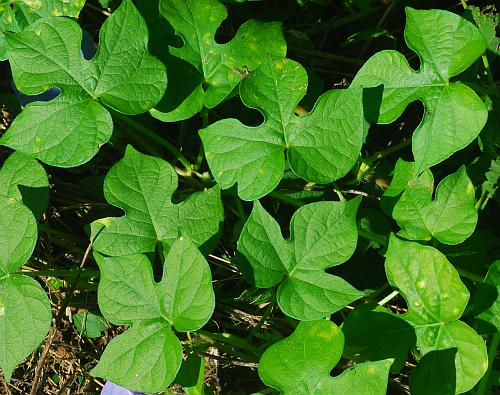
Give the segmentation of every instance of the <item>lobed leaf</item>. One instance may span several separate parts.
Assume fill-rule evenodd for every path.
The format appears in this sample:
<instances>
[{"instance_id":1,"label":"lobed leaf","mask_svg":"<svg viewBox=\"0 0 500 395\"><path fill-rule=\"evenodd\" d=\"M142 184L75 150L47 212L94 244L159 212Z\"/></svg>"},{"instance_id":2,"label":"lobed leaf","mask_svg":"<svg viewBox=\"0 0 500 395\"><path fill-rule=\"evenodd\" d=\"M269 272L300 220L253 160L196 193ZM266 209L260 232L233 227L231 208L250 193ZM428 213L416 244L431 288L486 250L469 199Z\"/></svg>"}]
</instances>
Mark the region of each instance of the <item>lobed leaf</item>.
<instances>
[{"instance_id":1,"label":"lobed leaf","mask_svg":"<svg viewBox=\"0 0 500 395\"><path fill-rule=\"evenodd\" d=\"M478 217L475 207L475 193L473 185L467 174L464 165L456 172L449 175L441 181L437 187L434 200L432 199L434 183L432 173L427 170L418 177L410 178L402 195L394 207L392 215L402 229L398 234L410 240L429 240L433 237L445 244L458 244L466 240L474 231Z\"/></svg>"},{"instance_id":2,"label":"lobed leaf","mask_svg":"<svg viewBox=\"0 0 500 395\"><path fill-rule=\"evenodd\" d=\"M300 208L292 218L290 226L291 236L289 242L283 239L278 224L265 210L258 201L254 202L254 207L241 233L237 247L240 262L250 281L257 287L267 288L280 283L277 293L278 304L286 315L301 320L315 320L339 310L363 295L344 280L339 277L324 273L327 268L345 262L354 252L357 240L357 233L355 217L361 198L356 198L347 202L323 202L313 203Z\"/></svg>"},{"instance_id":3,"label":"lobed leaf","mask_svg":"<svg viewBox=\"0 0 500 395\"><path fill-rule=\"evenodd\" d=\"M351 369L334 378L330 376L330 371L341 359L344 342L344 337L341 331L333 322L324 320L322 321L300 322L292 335L274 344L265 351L259 362L259 376L266 385L276 388L284 395L301 395L308 394L323 395L346 394L355 393L361 395L385 394L387 385L387 377L392 360L387 360L371 363L364 363L356 365Z\"/></svg>"},{"instance_id":4,"label":"lobed leaf","mask_svg":"<svg viewBox=\"0 0 500 395\"><path fill-rule=\"evenodd\" d=\"M220 190L217 186L203 192L197 192L181 203L176 205L171 202L172 196L177 188L177 175L171 165L164 160L143 154L128 145L124 158L115 164L109 171L104 183L104 195L109 203L124 210L124 217L99 219L92 224L94 238L93 245L95 250L106 255L115 256L150 252L154 252L157 242L163 242L170 246L181 234L187 236L198 246L205 244L218 234L224 217L222 203L220 197Z\"/></svg>"},{"instance_id":5,"label":"lobed leaf","mask_svg":"<svg viewBox=\"0 0 500 395\"><path fill-rule=\"evenodd\" d=\"M160 13L172 26L177 34L182 38L183 44L180 48L170 46L169 50L170 54L186 62L195 68L198 74L193 76L185 66L182 78L196 81L194 86L177 108L164 112L157 109L150 111L153 116L165 122L170 122L190 118L204 107L213 108L228 97L244 76L247 70L253 71L262 63L266 61L267 55L278 56L286 56L286 43L279 23L250 20L242 24L233 39L227 43L220 44L215 41L215 34L220 25L227 18L227 11L224 5L217 0L160 0ZM190 81L173 81L179 85L189 85ZM182 87L175 92L183 91Z\"/></svg>"},{"instance_id":6,"label":"lobed leaf","mask_svg":"<svg viewBox=\"0 0 500 395\"><path fill-rule=\"evenodd\" d=\"M239 196L245 200L254 200L266 195L276 187L283 176L286 150L291 169L299 176L310 182L330 183L344 176L356 164L363 141L363 121L360 90L328 91L319 98L312 112L302 117L294 116L294 110L307 91L307 74L300 64L289 59L268 57L257 70L245 78L240 85L240 97L247 107L258 109L264 116L264 123L255 127L249 127L232 118L219 121L199 131L204 146L206 159L215 178L222 188L226 189L237 183Z\"/></svg>"},{"instance_id":7,"label":"lobed leaf","mask_svg":"<svg viewBox=\"0 0 500 395\"><path fill-rule=\"evenodd\" d=\"M15 84L20 91L26 94L37 94L56 86L62 91L57 98L48 102L37 102L28 104L13 122L5 135L0 139L0 143L35 157L50 165L65 167L77 166L90 160L97 152L100 146L109 140L113 126L111 116L102 104L125 114L137 114L145 112L155 105L163 96L166 84L166 75L164 65L147 52L148 31L144 20L130 0L124 0L120 6L104 23L100 32L100 45L97 53L90 62L83 59L80 52L82 33L78 24L69 19L51 17L38 20L19 33L8 33L9 57Z\"/></svg>"},{"instance_id":8,"label":"lobed leaf","mask_svg":"<svg viewBox=\"0 0 500 395\"><path fill-rule=\"evenodd\" d=\"M106 257L94 252L101 271L101 278L98 291L99 306L105 318L118 325L132 324L128 330L114 339L105 350L98 364L91 373L133 390L150 393L161 392L173 381L180 367L182 359L182 345L172 330L187 332L199 329L209 320L214 310L215 302L210 269L207 262L198 250L193 242L182 236L170 246L164 245L165 258L162 281L155 283L151 264L146 256L139 254L116 257Z\"/></svg>"},{"instance_id":9,"label":"lobed leaf","mask_svg":"<svg viewBox=\"0 0 500 395\"><path fill-rule=\"evenodd\" d=\"M486 349L483 339L471 328L466 324L458 320L465 309L469 298L469 292L461 281L457 272L442 253L432 247L422 245L412 242L402 241L391 235L385 263L387 277L390 284L399 290L408 303L408 312L400 316L414 326L417 339L417 346L423 355L435 350L442 350L456 347L455 365L456 373L456 393L462 393L472 389L486 371L488 364Z\"/></svg>"},{"instance_id":10,"label":"lobed leaf","mask_svg":"<svg viewBox=\"0 0 500 395\"><path fill-rule=\"evenodd\" d=\"M384 86L380 98L377 91L366 95L366 113L370 114L369 121L384 124L393 122L402 114L407 105L416 100L422 101L424 105L424 115L422 121L413 134L413 143L412 148L415 160L415 169L417 174L442 161L469 144L476 138L486 122L488 114L485 105L472 89L460 82L449 81L470 66L486 50L486 42L481 32L470 22L460 16L444 10L417 10L407 7L406 14L405 40L410 49L417 53L420 59L420 68L416 71L410 67L407 60L398 52L390 50L382 51L372 56L359 71L353 81L351 86L367 88Z\"/></svg>"}]
</instances>

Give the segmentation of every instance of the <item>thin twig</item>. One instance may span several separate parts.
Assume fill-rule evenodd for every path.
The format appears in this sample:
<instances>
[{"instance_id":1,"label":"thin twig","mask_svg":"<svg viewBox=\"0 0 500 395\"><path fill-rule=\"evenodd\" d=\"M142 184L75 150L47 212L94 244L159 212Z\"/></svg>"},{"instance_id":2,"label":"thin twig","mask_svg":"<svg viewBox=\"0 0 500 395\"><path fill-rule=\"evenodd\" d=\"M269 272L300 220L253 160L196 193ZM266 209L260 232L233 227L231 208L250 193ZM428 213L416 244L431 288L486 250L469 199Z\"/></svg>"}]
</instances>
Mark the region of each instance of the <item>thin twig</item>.
<instances>
[{"instance_id":1,"label":"thin twig","mask_svg":"<svg viewBox=\"0 0 500 395\"><path fill-rule=\"evenodd\" d=\"M56 333L56 326L55 321L52 327L46 341L44 348L36 366L34 376L33 383L31 388L30 395L36 395L44 363L47 357L52 343Z\"/></svg>"}]
</instances>

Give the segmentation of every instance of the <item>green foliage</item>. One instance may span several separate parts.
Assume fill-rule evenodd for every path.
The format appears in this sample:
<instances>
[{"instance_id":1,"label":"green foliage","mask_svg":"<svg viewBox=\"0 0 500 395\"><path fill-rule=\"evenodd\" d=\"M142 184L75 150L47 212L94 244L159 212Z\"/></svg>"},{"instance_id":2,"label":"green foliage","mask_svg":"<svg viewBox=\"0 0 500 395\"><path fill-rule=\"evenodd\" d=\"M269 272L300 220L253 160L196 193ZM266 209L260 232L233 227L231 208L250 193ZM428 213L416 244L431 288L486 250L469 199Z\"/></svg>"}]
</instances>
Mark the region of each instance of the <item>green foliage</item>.
<instances>
[{"instance_id":1,"label":"green foliage","mask_svg":"<svg viewBox=\"0 0 500 395\"><path fill-rule=\"evenodd\" d=\"M498 85L495 81L498 15L490 8L467 7L463 17L445 10L404 9L396 1L330 1L157 0L122 1L0 0L0 59L4 59L0 81L0 294L0 367L7 382L33 376L15 368L40 345L51 324L51 305L60 309L53 324L58 331L72 315L74 325L66 327L63 338L72 331L86 337L81 344L106 346L95 366L88 364L79 368L134 391L171 393L180 386L189 394L233 393L286 394L386 394L409 388L412 394L485 394L495 385L499 336L500 257L498 220ZM82 58L82 27L99 43L92 60ZM57 373L61 388L48 390L34 379L31 392L82 391ZM25 95L42 94L22 109L12 104L20 92ZM404 56L398 37L406 11L405 43L413 53ZM29 362L39 373L44 358L35 353ZM423 102L424 114L420 116L415 101ZM57 97L40 101L56 89ZM215 369L210 359L221 359Z\"/></svg>"},{"instance_id":2,"label":"green foliage","mask_svg":"<svg viewBox=\"0 0 500 395\"><path fill-rule=\"evenodd\" d=\"M484 279L484 283L479 288L475 296L476 310L480 313L475 317L480 321L488 323L494 327L493 332L500 332L500 260L496 260L490 267L487 274Z\"/></svg>"},{"instance_id":3,"label":"green foliage","mask_svg":"<svg viewBox=\"0 0 500 395\"><path fill-rule=\"evenodd\" d=\"M218 188L214 187L203 192L197 192L178 205L172 204L171 199L177 187L177 175L172 167L163 160L142 154L128 145L124 158L111 168L104 182L104 194L108 202L124 210L126 214L122 217L100 219L93 223L94 250L110 256L119 256L138 253L154 252L157 243L162 242L169 246L181 235L187 236L198 246L211 241L217 234L223 221L223 209Z\"/></svg>"},{"instance_id":4,"label":"green foliage","mask_svg":"<svg viewBox=\"0 0 500 395\"><path fill-rule=\"evenodd\" d=\"M100 316L88 311L84 311L77 314L72 317L76 329L87 338L97 338L101 336L103 332L109 328L109 326L104 319Z\"/></svg>"},{"instance_id":5,"label":"green foliage","mask_svg":"<svg viewBox=\"0 0 500 395\"><path fill-rule=\"evenodd\" d=\"M456 393L462 393L471 389L485 373L488 363L486 348L482 339L474 330L462 321L458 321L465 309L469 298L469 292L461 280L456 270L448 261L444 255L434 248L413 242L402 241L392 235L389 244L385 265L388 280L393 287L397 288L407 301L408 312L401 316L414 327L417 339L417 346L423 355L432 351L457 348L455 359L456 383L452 383L452 387L456 389Z\"/></svg>"},{"instance_id":6,"label":"green foliage","mask_svg":"<svg viewBox=\"0 0 500 395\"><path fill-rule=\"evenodd\" d=\"M24 29L37 20L45 17L56 16L64 16L77 18L85 3L85 0L2 0L0 3L0 61L8 59L8 52L7 43L3 31L18 32Z\"/></svg>"},{"instance_id":7,"label":"green foliage","mask_svg":"<svg viewBox=\"0 0 500 395\"><path fill-rule=\"evenodd\" d=\"M253 20L249 20L241 26L233 39L225 44L218 44L215 40L215 34L220 24L227 18L227 9L217 0L160 0L160 13L173 27L176 33L182 37L183 44L180 48L170 47L170 53L193 66L199 75L185 77L196 79L198 83L194 85L193 89L178 107L166 113L156 110L151 111L153 116L165 122L175 121L190 118L204 107L213 108L228 97L241 80L245 71L254 70L267 59L267 55L286 56L286 45L279 23L265 23Z\"/></svg>"},{"instance_id":8,"label":"green foliage","mask_svg":"<svg viewBox=\"0 0 500 395\"><path fill-rule=\"evenodd\" d=\"M302 394L329 395L348 394L371 395L386 394L387 376L392 359L359 364L335 377L330 377L330 371L340 360L344 343L344 337L340 329L330 321L313 321L311 322L301 322L291 336L276 343L266 350L259 363L259 374L264 383L272 387L279 389L281 394L286 395Z\"/></svg>"},{"instance_id":9,"label":"green foliage","mask_svg":"<svg viewBox=\"0 0 500 395\"><path fill-rule=\"evenodd\" d=\"M5 183L0 190L0 267L0 366L6 379L9 380L16 366L34 351L46 335L51 322L51 308L45 292L39 284L33 279L15 272L32 256L37 239L37 225L33 213L22 202L22 197L18 188L26 183L33 185L39 183L46 184L47 178L42 168L36 161L21 154L13 154L0 170L0 176ZM16 173L11 172L10 166L19 165ZM33 180L29 180L30 170L35 171Z\"/></svg>"},{"instance_id":10,"label":"green foliage","mask_svg":"<svg viewBox=\"0 0 500 395\"><path fill-rule=\"evenodd\" d=\"M406 8L407 21L405 29L405 39L408 46L420 56L420 67L418 71L412 69L403 55L395 51L382 51L376 54L365 63L354 79L352 86L375 89L366 90L368 107L365 111L369 121L379 123L391 123L401 115L408 104L416 100L422 101L424 105L424 115L422 121L413 134L412 146L417 174L441 161L468 145L476 138L486 122L487 112L484 104L472 89L460 82L453 82L449 80L469 67L486 50L486 42L480 31L470 22L453 13L440 10L418 10Z\"/></svg>"},{"instance_id":11,"label":"green foliage","mask_svg":"<svg viewBox=\"0 0 500 395\"><path fill-rule=\"evenodd\" d=\"M24 94L37 94L56 86L63 91L57 98L48 102L37 102L27 105L11 126L6 134L0 139L0 143L33 156L50 165L65 167L77 166L88 161L97 153L99 146L107 142L111 136L113 125L110 113L103 107L102 102L114 110L127 114L139 114L153 107L162 98L166 84L165 68L161 62L149 55L146 49L148 33L144 20L130 0L125 0L122 4L104 24L100 32L100 46L96 55L89 63L80 54L82 32L77 23L68 19L51 17L38 20L20 33L8 33L9 58L16 86ZM56 125L64 125L62 129Z\"/></svg>"},{"instance_id":12,"label":"green foliage","mask_svg":"<svg viewBox=\"0 0 500 395\"><path fill-rule=\"evenodd\" d=\"M238 182L238 195L245 200L254 200L267 194L277 186L282 177L285 166L285 149L288 154L288 161L292 170L299 176L310 182L330 183L344 176L355 164L362 144L363 136L363 125L362 110L360 106L361 90L329 91L320 97L311 113L302 117L294 116L294 110L307 91L307 74L301 65L289 59L269 58L256 71L244 79L240 86L240 97L247 107L259 109L264 116L264 123L257 127L249 127L234 119L225 119L215 123L200 131L205 150L205 155L215 178L222 188L228 188ZM235 161L241 161L240 167L234 168Z\"/></svg>"},{"instance_id":13,"label":"green foliage","mask_svg":"<svg viewBox=\"0 0 500 395\"><path fill-rule=\"evenodd\" d=\"M413 177L407 181L407 186L394 208L392 215L402 229L398 234L410 240L428 240L432 237L445 244L459 244L468 238L474 231L477 221L477 212L474 206L475 202L474 188L463 166L456 172L449 175L439 183L435 193L435 199L432 200L434 185L432 173L428 170L423 173L418 177Z\"/></svg>"},{"instance_id":14,"label":"green foliage","mask_svg":"<svg viewBox=\"0 0 500 395\"><path fill-rule=\"evenodd\" d=\"M97 366L93 369L92 374L104 378L127 388L150 393L163 391L174 379L180 367L182 359L182 346L172 330L183 332L193 331L202 327L210 318L214 309L215 299L208 263L189 239L181 237L169 248L164 246L165 261L162 279L158 284L154 282L151 264L145 255L138 254L119 257L105 257L96 253L95 256L101 271L101 278L98 294L100 308L105 318L115 324L131 324L130 328L123 334L117 337L109 344Z\"/></svg>"},{"instance_id":15,"label":"green foliage","mask_svg":"<svg viewBox=\"0 0 500 395\"><path fill-rule=\"evenodd\" d=\"M267 288L280 284L277 294L278 304L285 314L296 319L309 321L321 318L341 309L350 303L364 295L341 278L324 272L327 268L345 262L353 253L356 246L357 236L355 217L361 199L356 198L347 202L323 202L306 205L295 212L290 224L291 236L289 242L283 239L278 223L268 214L257 200L254 204L254 208L241 233L238 243L238 250L248 278L258 287Z\"/></svg>"}]
</instances>

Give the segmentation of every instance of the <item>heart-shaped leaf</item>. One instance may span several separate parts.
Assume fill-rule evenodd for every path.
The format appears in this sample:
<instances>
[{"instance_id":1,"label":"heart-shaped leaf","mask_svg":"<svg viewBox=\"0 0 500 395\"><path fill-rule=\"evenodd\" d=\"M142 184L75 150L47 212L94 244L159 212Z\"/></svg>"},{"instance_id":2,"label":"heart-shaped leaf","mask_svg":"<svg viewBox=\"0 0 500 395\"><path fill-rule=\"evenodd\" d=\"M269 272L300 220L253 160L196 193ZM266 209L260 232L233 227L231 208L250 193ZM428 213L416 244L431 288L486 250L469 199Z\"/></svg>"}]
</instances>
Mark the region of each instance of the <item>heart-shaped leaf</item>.
<instances>
[{"instance_id":1,"label":"heart-shaped leaf","mask_svg":"<svg viewBox=\"0 0 500 395\"><path fill-rule=\"evenodd\" d=\"M392 359L375 362L370 362L359 364L335 377L330 377L330 372L341 358L344 344L344 337L340 329L331 321L321 320L323 321L300 322L292 335L276 343L267 349L262 356L259 363L259 374L262 380L267 385L279 389L281 394L286 395L333 395L346 394L369 395L386 394L387 378Z\"/></svg>"},{"instance_id":2,"label":"heart-shaped leaf","mask_svg":"<svg viewBox=\"0 0 500 395\"><path fill-rule=\"evenodd\" d=\"M449 175L441 181L436 189L434 201L432 198L434 185L432 173L428 170L423 173L418 177L409 178L406 188L393 210L392 215L402 229L398 235L411 240L430 240L432 236L443 244L458 244L466 240L474 231L478 217L477 211L474 206L475 202L475 193L473 185L466 173L466 169L463 165L457 172Z\"/></svg>"},{"instance_id":3,"label":"heart-shaped leaf","mask_svg":"<svg viewBox=\"0 0 500 395\"><path fill-rule=\"evenodd\" d=\"M117 256L138 253L154 252L156 244L160 241L170 244L181 235L187 236L198 246L208 242L218 234L224 218L222 203L220 197L220 190L217 186L203 192L197 192L181 203L176 205L171 202L172 196L177 188L177 174L171 165L164 160L143 154L128 145L124 158L115 164L109 171L104 183L104 195L109 203L124 210L125 216L117 218L106 218L95 221L92 226L95 237L93 244L95 250L106 255Z\"/></svg>"},{"instance_id":4,"label":"heart-shaped leaf","mask_svg":"<svg viewBox=\"0 0 500 395\"><path fill-rule=\"evenodd\" d=\"M286 44L279 22L262 22L250 20L241 25L233 39L226 43L220 44L215 41L215 34L220 25L227 18L227 10L218 0L160 0L160 14L172 25L176 33L183 39L183 45L179 48L171 46L169 50L171 54L187 62L197 70L199 76L185 75L191 81L173 81L173 84L192 84L193 78L198 80L193 89L178 107L167 112L152 109L151 114L164 122L170 122L190 118L204 107L213 108L228 97L248 71L254 70L267 59L267 55L286 56ZM183 88L171 91L173 95Z\"/></svg>"},{"instance_id":5,"label":"heart-shaped leaf","mask_svg":"<svg viewBox=\"0 0 500 395\"><path fill-rule=\"evenodd\" d=\"M346 202L326 202L312 203L300 208L293 216L290 224L291 236L289 241L284 240L278 224L265 210L257 200L241 233L237 247L242 268L255 286L266 289L280 283L277 293L278 304L284 313L291 317L301 320L313 320L321 318L341 309L364 295L343 279L325 272L327 268L345 262L354 252L357 242L356 211L362 199L356 198Z\"/></svg>"},{"instance_id":6,"label":"heart-shaped leaf","mask_svg":"<svg viewBox=\"0 0 500 395\"><path fill-rule=\"evenodd\" d=\"M120 6L104 23L100 32L100 45L96 56L89 62L82 57L80 51L82 33L78 24L70 19L60 18L42 18L20 33L9 33L7 37L9 44L9 58L15 83L18 89L25 94L37 94L54 87L61 89L61 94L55 99L48 102L37 102L27 105L0 140L0 143L33 156L48 164L63 167L70 167L85 163L96 154L100 146L109 140L113 126L111 116L102 103L124 114L138 114L147 111L162 98L166 85L166 73L163 64L148 53L147 48L148 31L144 20L130 0L124 0Z\"/></svg>"},{"instance_id":7,"label":"heart-shaped leaf","mask_svg":"<svg viewBox=\"0 0 500 395\"><path fill-rule=\"evenodd\" d=\"M356 164L363 141L363 120L360 90L332 90L322 95L318 100L312 112L302 117L294 116L294 110L307 91L307 75L305 69L298 63L288 59L268 57L257 70L244 79L240 86L240 97L247 107L258 109L264 116L264 123L256 127L250 127L233 118L221 120L200 131L207 160L214 177L224 190L238 182L238 195L245 200L252 200L262 197L274 189L282 178L285 166L285 151L287 151L290 166L297 175L311 182L330 183L344 176Z\"/></svg>"},{"instance_id":8,"label":"heart-shaped leaf","mask_svg":"<svg viewBox=\"0 0 500 395\"><path fill-rule=\"evenodd\" d=\"M182 362L182 345L172 330L187 332L199 329L211 318L215 304L215 297L211 282L211 273L208 264L196 247L189 239L182 237L174 242L170 249L164 245L165 260L162 281L155 284L151 264L145 255L139 254L116 257L105 257L97 253L94 254L101 270L101 278L98 291L99 306L106 319L118 325L128 323L132 326L124 333L112 340L105 350L97 366L93 369L92 374L106 379L132 390L153 393L165 390L175 377Z\"/></svg>"},{"instance_id":9,"label":"heart-shaped leaf","mask_svg":"<svg viewBox=\"0 0 500 395\"><path fill-rule=\"evenodd\" d=\"M401 115L409 103L418 100L423 102L425 111L422 121L414 133L412 146L417 174L442 161L469 144L477 137L487 120L487 111L485 105L472 89L459 82L451 82L450 79L468 68L486 49L486 42L480 31L470 22L460 16L444 10L417 10L406 7L407 20L405 30L405 40L409 47L419 55L421 63L418 72L412 69L402 54L391 50L381 51L370 58L359 71L352 83L353 87L375 87L383 85L382 98L371 98L365 111L369 115L369 121L384 124L393 122Z\"/></svg>"},{"instance_id":10,"label":"heart-shaped leaf","mask_svg":"<svg viewBox=\"0 0 500 395\"><path fill-rule=\"evenodd\" d=\"M471 328L466 324L458 320L465 309L470 295L455 269L448 261L444 255L434 248L429 246L423 246L417 243L399 240L396 236L391 235L385 263L387 277L390 284L399 290L406 300L408 305L408 312L403 315L399 315L414 326L417 337L417 346L423 355L432 351L453 348L458 349L455 358L456 380L456 393L468 392L477 383L486 371L488 364L488 359L485 345L483 339Z\"/></svg>"}]
</instances>

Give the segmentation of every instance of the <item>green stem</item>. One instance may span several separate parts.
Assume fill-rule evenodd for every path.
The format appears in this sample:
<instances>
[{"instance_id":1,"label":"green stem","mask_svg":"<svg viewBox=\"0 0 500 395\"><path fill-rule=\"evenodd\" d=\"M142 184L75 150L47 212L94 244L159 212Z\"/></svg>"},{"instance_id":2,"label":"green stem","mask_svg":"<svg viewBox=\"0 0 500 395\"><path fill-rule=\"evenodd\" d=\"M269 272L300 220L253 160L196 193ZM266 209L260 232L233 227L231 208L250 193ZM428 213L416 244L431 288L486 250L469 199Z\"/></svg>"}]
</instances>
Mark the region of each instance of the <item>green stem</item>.
<instances>
[{"instance_id":1,"label":"green stem","mask_svg":"<svg viewBox=\"0 0 500 395\"><path fill-rule=\"evenodd\" d=\"M226 333L214 333L207 331L203 330L199 330L195 332L201 336L220 343L224 343L250 352L256 356L260 356L256 351L256 347L250 344L247 340L232 334Z\"/></svg>"},{"instance_id":2,"label":"green stem","mask_svg":"<svg viewBox=\"0 0 500 395\"><path fill-rule=\"evenodd\" d=\"M273 191L268 195L286 204L288 204L297 208L299 208L305 205L305 203L297 199L289 197L287 195L277 191Z\"/></svg>"},{"instance_id":3,"label":"green stem","mask_svg":"<svg viewBox=\"0 0 500 395\"><path fill-rule=\"evenodd\" d=\"M343 56L317 50L293 46L289 46L289 50L298 54L302 54L308 57L314 56L313 57L321 58L329 60L336 62L341 62L355 65L360 67L363 63L363 61L359 59Z\"/></svg>"},{"instance_id":4,"label":"green stem","mask_svg":"<svg viewBox=\"0 0 500 395\"><path fill-rule=\"evenodd\" d=\"M490 393L490 386L489 379L492 369L494 360L496 356L496 352L500 343L500 332L496 332L492 337L488 349L488 368L479 385L476 395L485 395Z\"/></svg>"},{"instance_id":5,"label":"green stem","mask_svg":"<svg viewBox=\"0 0 500 395\"><path fill-rule=\"evenodd\" d=\"M465 11L467 8L468 8L466 0L461 0L462 7L463 7Z\"/></svg>"},{"instance_id":6,"label":"green stem","mask_svg":"<svg viewBox=\"0 0 500 395\"><path fill-rule=\"evenodd\" d=\"M411 145L412 141L411 137L399 143L389 147L386 149L382 151L377 152L371 156L366 160L366 163L370 166L377 160L381 159L393 153L405 148L410 145Z\"/></svg>"},{"instance_id":7,"label":"green stem","mask_svg":"<svg viewBox=\"0 0 500 395\"><path fill-rule=\"evenodd\" d=\"M384 298L377 303L381 306L382 306L389 302L389 301L393 299L398 295L399 295L399 291L396 291L396 290L392 292Z\"/></svg>"},{"instance_id":8,"label":"green stem","mask_svg":"<svg viewBox=\"0 0 500 395\"><path fill-rule=\"evenodd\" d=\"M129 117L119 113L113 110L113 115L124 123L133 128L145 136L163 147L173 155L178 161L182 163L186 170L191 170L192 166L188 159L187 159L179 149L165 139L161 137L153 131L142 125Z\"/></svg>"},{"instance_id":9,"label":"green stem","mask_svg":"<svg viewBox=\"0 0 500 395\"><path fill-rule=\"evenodd\" d=\"M485 206L489 198L488 193L486 190L483 190L481 195L475 205L475 209L478 211L482 210Z\"/></svg>"},{"instance_id":10,"label":"green stem","mask_svg":"<svg viewBox=\"0 0 500 395\"><path fill-rule=\"evenodd\" d=\"M483 282L483 278L481 276L461 268L455 267L455 268L461 277L463 277L475 282Z\"/></svg>"},{"instance_id":11,"label":"green stem","mask_svg":"<svg viewBox=\"0 0 500 395\"><path fill-rule=\"evenodd\" d=\"M387 246L388 242L386 237L381 235L376 234L372 232L367 231L358 227L358 233L359 237L372 241L373 241L383 246Z\"/></svg>"},{"instance_id":12,"label":"green stem","mask_svg":"<svg viewBox=\"0 0 500 395\"><path fill-rule=\"evenodd\" d=\"M22 274L31 277L68 277L77 278L78 274L80 278L91 278L100 276L100 271L98 270L87 269L83 270L79 275L79 270L36 270L32 271L22 270L15 273Z\"/></svg>"}]
</instances>

